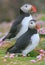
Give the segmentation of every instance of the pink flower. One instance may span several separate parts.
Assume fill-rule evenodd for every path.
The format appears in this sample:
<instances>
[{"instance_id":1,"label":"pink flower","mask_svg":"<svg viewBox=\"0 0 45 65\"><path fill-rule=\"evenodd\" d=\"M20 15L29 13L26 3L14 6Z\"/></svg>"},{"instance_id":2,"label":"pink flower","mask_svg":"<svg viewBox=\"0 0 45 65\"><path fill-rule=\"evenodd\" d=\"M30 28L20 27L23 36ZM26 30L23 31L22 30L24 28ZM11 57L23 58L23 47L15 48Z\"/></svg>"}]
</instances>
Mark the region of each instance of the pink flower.
<instances>
[{"instance_id":1,"label":"pink flower","mask_svg":"<svg viewBox=\"0 0 45 65\"><path fill-rule=\"evenodd\" d=\"M36 60L30 60L31 62L36 63Z\"/></svg>"},{"instance_id":2,"label":"pink flower","mask_svg":"<svg viewBox=\"0 0 45 65\"><path fill-rule=\"evenodd\" d=\"M45 55L45 50L44 53Z\"/></svg>"},{"instance_id":3,"label":"pink flower","mask_svg":"<svg viewBox=\"0 0 45 65\"><path fill-rule=\"evenodd\" d=\"M0 40L0 44L2 41L2 37Z\"/></svg>"},{"instance_id":4,"label":"pink flower","mask_svg":"<svg viewBox=\"0 0 45 65\"><path fill-rule=\"evenodd\" d=\"M45 27L43 27L39 29L41 30L37 31L41 34L45 34Z\"/></svg>"},{"instance_id":5,"label":"pink flower","mask_svg":"<svg viewBox=\"0 0 45 65\"><path fill-rule=\"evenodd\" d=\"M14 58L14 55L16 54L10 54L10 58Z\"/></svg>"},{"instance_id":6,"label":"pink flower","mask_svg":"<svg viewBox=\"0 0 45 65\"><path fill-rule=\"evenodd\" d=\"M42 57L40 56L39 54L36 58L38 59Z\"/></svg>"},{"instance_id":7,"label":"pink flower","mask_svg":"<svg viewBox=\"0 0 45 65\"><path fill-rule=\"evenodd\" d=\"M40 54L40 56L44 56L44 54Z\"/></svg>"},{"instance_id":8,"label":"pink flower","mask_svg":"<svg viewBox=\"0 0 45 65\"><path fill-rule=\"evenodd\" d=\"M0 41L0 48L3 44L3 41L2 40L3 38L1 38Z\"/></svg>"},{"instance_id":9,"label":"pink flower","mask_svg":"<svg viewBox=\"0 0 45 65\"><path fill-rule=\"evenodd\" d=\"M42 49L38 51L41 53L43 53L45 51Z\"/></svg>"},{"instance_id":10,"label":"pink flower","mask_svg":"<svg viewBox=\"0 0 45 65\"><path fill-rule=\"evenodd\" d=\"M0 48L3 44L4 43L0 43Z\"/></svg>"},{"instance_id":11,"label":"pink flower","mask_svg":"<svg viewBox=\"0 0 45 65\"><path fill-rule=\"evenodd\" d=\"M42 58L42 56L40 55L36 57L38 58L36 59L41 60Z\"/></svg>"}]
</instances>

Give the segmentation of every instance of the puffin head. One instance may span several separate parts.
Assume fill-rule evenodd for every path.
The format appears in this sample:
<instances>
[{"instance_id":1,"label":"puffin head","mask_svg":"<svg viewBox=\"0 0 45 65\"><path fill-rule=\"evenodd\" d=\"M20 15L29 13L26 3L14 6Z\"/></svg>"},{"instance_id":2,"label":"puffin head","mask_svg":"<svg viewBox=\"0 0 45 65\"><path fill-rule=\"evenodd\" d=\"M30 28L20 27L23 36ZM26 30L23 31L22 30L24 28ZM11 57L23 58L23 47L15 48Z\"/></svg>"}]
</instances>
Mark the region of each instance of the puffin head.
<instances>
[{"instance_id":1,"label":"puffin head","mask_svg":"<svg viewBox=\"0 0 45 65\"><path fill-rule=\"evenodd\" d=\"M21 6L20 11L24 13L30 13L34 12L34 14L37 10L36 7L30 4L23 4L25 5Z\"/></svg>"},{"instance_id":2,"label":"puffin head","mask_svg":"<svg viewBox=\"0 0 45 65\"><path fill-rule=\"evenodd\" d=\"M29 21L29 28L32 29L38 29L36 30L40 29L39 23L38 25L35 19L33 19Z\"/></svg>"}]
</instances>

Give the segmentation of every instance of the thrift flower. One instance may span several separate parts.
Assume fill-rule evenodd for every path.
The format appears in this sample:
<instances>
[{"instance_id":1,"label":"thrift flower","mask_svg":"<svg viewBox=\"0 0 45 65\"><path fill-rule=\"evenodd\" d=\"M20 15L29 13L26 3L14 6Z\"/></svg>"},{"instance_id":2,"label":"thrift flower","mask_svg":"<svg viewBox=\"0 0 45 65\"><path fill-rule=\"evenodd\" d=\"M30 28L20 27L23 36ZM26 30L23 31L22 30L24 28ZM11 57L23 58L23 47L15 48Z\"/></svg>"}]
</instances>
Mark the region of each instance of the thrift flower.
<instances>
[{"instance_id":1,"label":"thrift flower","mask_svg":"<svg viewBox=\"0 0 45 65\"><path fill-rule=\"evenodd\" d=\"M10 54L10 58L14 58L14 55L16 54Z\"/></svg>"},{"instance_id":2,"label":"thrift flower","mask_svg":"<svg viewBox=\"0 0 45 65\"><path fill-rule=\"evenodd\" d=\"M31 62L36 63L36 60L30 60Z\"/></svg>"}]
</instances>

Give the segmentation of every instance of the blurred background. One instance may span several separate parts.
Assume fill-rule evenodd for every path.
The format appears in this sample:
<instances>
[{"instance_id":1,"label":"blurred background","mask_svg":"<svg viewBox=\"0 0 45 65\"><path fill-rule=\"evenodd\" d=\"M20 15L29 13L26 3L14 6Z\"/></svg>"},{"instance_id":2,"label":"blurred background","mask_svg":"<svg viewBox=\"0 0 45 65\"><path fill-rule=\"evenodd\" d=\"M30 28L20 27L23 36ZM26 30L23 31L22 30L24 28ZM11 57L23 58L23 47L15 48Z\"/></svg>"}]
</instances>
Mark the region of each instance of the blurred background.
<instances>
[{"instance_id":1,"label":"blurred background","mask_svg":"<svg viewBox=\"0 0 45 65\"><path fill-rule=\"evenodd\" d=\"M0 22L7 21L11 21L12 20L19 15L19 10L20 6L21 6L26 3L29 3L36 6L38 14L39 13L45 13L45 0L0 0Z\"/></svg>"}]
</instances>

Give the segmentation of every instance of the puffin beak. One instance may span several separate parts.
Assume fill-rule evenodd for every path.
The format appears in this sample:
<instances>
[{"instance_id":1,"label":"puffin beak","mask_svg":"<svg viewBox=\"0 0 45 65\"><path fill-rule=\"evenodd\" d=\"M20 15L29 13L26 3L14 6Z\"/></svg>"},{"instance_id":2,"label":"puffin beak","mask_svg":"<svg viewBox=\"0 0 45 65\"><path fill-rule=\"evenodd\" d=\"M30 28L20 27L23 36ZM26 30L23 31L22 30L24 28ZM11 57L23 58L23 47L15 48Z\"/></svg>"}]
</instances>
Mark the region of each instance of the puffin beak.
<instances>
[{"instance_id":1,"label":"puffin beak","mask_svg":"<svg viewBox=\"0 0 45 65\"><path fill-rule=\"evenodd\" d=\"M36 13L37 11L36 7L33 5L32 4L32 9L31 7L32 12Z\"/></svg>"},{"instance_id":2,"label":"puffin beak","mask_svg":"<svg viewBox=\"0 0 45 65\"><path fill-rule=\"evenodd\" d=\"M38 31L40 29L40 25L38 24L37 23L35 27Z\"/></svg>"}]
</instances>

